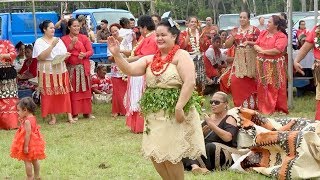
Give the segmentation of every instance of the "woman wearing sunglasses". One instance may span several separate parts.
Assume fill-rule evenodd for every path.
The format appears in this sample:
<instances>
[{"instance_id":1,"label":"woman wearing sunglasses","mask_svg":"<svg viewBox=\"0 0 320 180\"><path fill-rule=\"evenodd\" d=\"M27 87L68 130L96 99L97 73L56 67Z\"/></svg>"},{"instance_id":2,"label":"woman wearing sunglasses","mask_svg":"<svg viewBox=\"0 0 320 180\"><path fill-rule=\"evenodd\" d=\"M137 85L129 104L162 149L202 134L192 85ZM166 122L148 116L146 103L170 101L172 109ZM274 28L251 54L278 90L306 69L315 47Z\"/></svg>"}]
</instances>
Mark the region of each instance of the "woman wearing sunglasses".
<instances>
[{"instance_id":1,"label":"woman wearing sunglasses","mask_svg":"<svg viewBox=\"0 0 320 180\"><path fill-rule=\"evenodd\" d=\"M204 174L210 172L208 171L225 169L231 166L233 163L231 156L231 151L235 150L237 146L237 139L238 129L236 121L233 117L227 114L228 110L228 97L226 93L219 91L214 94L211 99L210 102L212 110L212 115L205 115L205 120L202 124L204 136L205 146L207 157L202 156L197 160L191 160L187 158L183 159L183 162L185 169L190 170L196 174Z\"/></svg>"}]
</instances>

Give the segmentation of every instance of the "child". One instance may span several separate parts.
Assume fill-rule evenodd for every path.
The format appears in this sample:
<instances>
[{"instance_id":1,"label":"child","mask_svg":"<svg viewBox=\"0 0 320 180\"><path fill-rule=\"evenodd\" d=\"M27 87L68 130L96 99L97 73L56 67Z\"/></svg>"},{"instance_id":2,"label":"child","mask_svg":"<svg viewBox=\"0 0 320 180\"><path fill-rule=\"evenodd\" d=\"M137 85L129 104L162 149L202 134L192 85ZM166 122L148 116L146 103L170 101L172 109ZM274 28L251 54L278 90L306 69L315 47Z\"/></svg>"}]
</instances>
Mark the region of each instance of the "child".
<instances>
[{"instance_id":1,"label":"child","mask_svg":"<svg viewBox=\"0 0 320 180\"><path fill-rule=\"evenodd\" d=\"M45 143L39 131L39 127L36 122L36 118L34 114L36 107L36 105L30 97L26 97L21 99L17 105L18 114L20 119L20 126L18 130L15 135L11 148L11 152L10 156L19 160L23 160L25 164L25 167L27 175L27 180L36 179L40 179L39 175L40 169L40 165L38 161L45 158L46 156L44 152L45 150ZM34 177L32 170L32 165L34 170Z\"/></svg>"}]
</instances>

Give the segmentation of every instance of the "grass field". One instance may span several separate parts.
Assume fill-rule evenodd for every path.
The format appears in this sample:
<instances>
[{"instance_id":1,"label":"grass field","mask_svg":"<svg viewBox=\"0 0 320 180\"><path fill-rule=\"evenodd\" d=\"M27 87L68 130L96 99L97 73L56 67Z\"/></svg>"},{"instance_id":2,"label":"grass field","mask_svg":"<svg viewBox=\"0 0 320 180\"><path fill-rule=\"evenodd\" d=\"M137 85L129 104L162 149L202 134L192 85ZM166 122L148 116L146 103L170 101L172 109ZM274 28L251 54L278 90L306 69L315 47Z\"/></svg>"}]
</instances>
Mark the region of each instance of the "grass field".
<instances>
[{"instance_id":1,"label":"grass field","mask_svg":"<svg viewBox=\"0 0 320 180\"><path fill-rule=\"evenodd\" d=\"M81 119L75 124L70 124L66 122L66 116L59 116L57 124L53 126L48 125L44 120L38 117L38 122L41 126L41 131L45 138L47 144L46 149L47 158L41 162L41 175L42 179L63 179L61 180L73 179L144 179L151 180L160 178L154 169L150 161L143 158L140 151L141 146L142 134L132 134L125 125L125 117L120 117L116 119L111 117L111 105L94 105L93 112L97 118L94 120ZM12 139L16 130L8 131L1 130L0 133L0 179L24 179L25 175L23 162L10 158L10 148ZM191 172L186 172L186 179L225 179L229 180L248 179L269 179L266 177L253 172L247 173L241 173L226 171L224 172L214 172L204 176L194 176ZM301 98L294 98L294 107L290 111L290 116L295 117L299 116L304 117L313 118L315 111L315 103L313 93ZM207 110L210 105L206 104Z\"/></svg>"}]
</instances>

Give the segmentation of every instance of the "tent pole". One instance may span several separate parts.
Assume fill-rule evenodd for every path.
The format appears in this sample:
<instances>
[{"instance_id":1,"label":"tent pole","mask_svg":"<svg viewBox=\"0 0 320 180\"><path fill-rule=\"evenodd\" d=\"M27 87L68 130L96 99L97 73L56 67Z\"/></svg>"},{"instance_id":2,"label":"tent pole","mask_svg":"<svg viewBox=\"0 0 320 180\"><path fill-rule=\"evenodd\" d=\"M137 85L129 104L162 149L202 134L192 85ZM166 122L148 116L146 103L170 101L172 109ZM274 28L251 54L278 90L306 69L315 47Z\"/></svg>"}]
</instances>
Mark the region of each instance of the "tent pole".
<instances>
[{"instance_id":1,"label":"tent pole","mask_svg":"<svg viewBox=\"0 0 320 180\"><path fill-rule=\"evenodd\" d=\"M288 60L288 104L289 108L292 108L293 106L293 69L292 52L293 54L292 45L292 25L293 27L292 20L292 0L287 0L287 6L288 24L288 44L287 48Z\"/></svg>"},{"instance_id":2,"label":"tent pole","mask_svg":"<svg viewBox=\"0 0 320 180\"><path fill-rule=\"evenodd\" d=\"M35 39L37 39L38 38L37 33L37 28L36 24L37 24L36 20L35 7L35 2L36 1L32 0L32 12L33 16L34 30Z\"/></svg>"}]
</instances>

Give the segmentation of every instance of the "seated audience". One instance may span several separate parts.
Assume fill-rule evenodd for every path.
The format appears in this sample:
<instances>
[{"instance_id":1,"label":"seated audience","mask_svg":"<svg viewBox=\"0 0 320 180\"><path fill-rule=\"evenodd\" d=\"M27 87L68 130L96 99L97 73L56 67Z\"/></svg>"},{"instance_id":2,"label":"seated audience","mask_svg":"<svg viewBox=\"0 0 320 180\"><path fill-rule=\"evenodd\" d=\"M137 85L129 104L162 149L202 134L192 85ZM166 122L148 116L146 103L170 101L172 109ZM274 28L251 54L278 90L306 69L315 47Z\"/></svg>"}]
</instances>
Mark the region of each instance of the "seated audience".
<instances>
[{"instance_id":1,"label":"seated audience","mask_svg":"<svg viewBox=\"0 0 320 180\"><path fill-rule=\"evenodd\" d=\"M208 173L209 171L225 169L229 167L234 163L231 157L231 151L235 150L237 146L237 141L238 129L236 120L231 116L227 114L228 110L228 95L220 91L214 94L211 99L210 102L212 109L212 115L205 115L205 120L202 124L207 158L203 156L197 160L193 160L186 158L182 160L186 170L190 170L196 174L201 174ZM219 152L219 154L215 153Z\"/></svg>"},{"instance_id":2,"label":"seated audience","mask_svg":"<svg viewBox=\"0 0 320 180\"><path fill-rule=\"evenodd\" d=\"M32 58L33 47L31 44L25 46L25 56L26 58L21 69L18 73L17 77L18 81L18 89L34 89L36 88L37 80L37 60L36 58Z\"/></svg>"},{"instance_id":3,"label":"seated audience","mask_svg":"<svg viewBox=\"0 0 320 180\"><path fill-rule=\"evenodd\" d=\"M112 94L112 85L110 77L109 77L106 75L107 71L107 67L102 65L99 65L97 68L97 73L93 75L91 80L92 88L92 92L96 94Z\"/></svg>"},{"instance_id":4,"label":"seated audience","mask_svg":"<svg viewBox=\"0 0 320 180\"><path fill-rule=\"evenodd\" d=\"M19 72L21 69L25 59L25 44L24 46L23 42L19 41L16 45L15 47L17 54L17 56L13 64L16 71Z\"/></svg>"}]
</instances>

